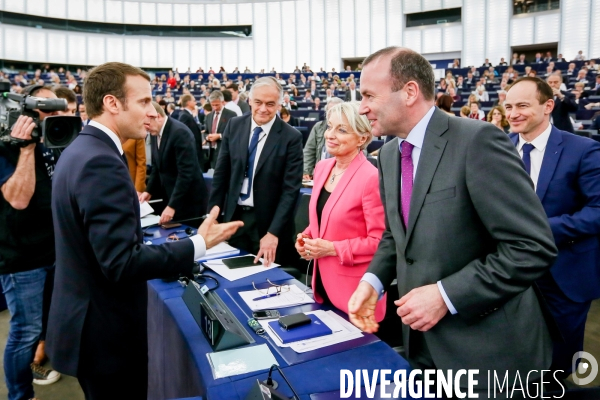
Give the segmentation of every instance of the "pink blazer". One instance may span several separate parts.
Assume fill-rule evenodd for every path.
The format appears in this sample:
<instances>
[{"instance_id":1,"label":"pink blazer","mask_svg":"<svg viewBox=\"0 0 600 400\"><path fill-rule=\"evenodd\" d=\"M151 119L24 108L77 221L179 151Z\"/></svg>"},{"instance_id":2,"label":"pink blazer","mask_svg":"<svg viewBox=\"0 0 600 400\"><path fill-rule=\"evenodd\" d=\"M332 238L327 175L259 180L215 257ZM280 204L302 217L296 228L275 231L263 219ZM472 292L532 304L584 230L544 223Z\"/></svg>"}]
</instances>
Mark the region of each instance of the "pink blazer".
<instances>
[{"instance_id":1,"label":"pink blazer","mask_svg":"<svg viewBox=\"0 0 600 400\"><path fill-rule=\"evenodd\" d=\"M333 242L337 256L323 257L315 261L314 272L312 280L313 288L316 288L316 277L319 273L328 296L335 307L348 313L348 301L358 285L376 251L384 230L384 212L379 190L378 171L361 152L352 162L342 176L323 209L321 227L318 223L317 210L317 199L336 161L334 158L320 161L315 168L313 190L309 206L309 225L303 232L313 238L320 238ZM378 303L375 314L377 321L381 321L385 314L385 295ZM324 300L315 289L315 300L320 303Z\"/></svg>"}]
</instances>

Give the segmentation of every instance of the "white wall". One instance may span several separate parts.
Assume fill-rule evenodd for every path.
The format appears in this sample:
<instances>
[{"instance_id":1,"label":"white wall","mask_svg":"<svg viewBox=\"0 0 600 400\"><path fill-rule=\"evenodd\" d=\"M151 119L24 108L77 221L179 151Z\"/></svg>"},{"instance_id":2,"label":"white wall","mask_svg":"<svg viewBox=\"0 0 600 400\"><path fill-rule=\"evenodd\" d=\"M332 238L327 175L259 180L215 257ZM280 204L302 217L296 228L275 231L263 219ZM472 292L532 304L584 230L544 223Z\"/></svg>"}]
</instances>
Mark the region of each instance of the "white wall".
<instances>
[{"instance_id":1,"label":"white wall","mask_svg":"<svg viewBox=\"0 0 600 400\"><path fill-rule=\"evenodd\" d=\"M252 24L253 38L214 39L149 37L85 34L0 25L0 58L37 62L73 63L94 65L111 60L125 61L144 67L177 67L181 70L224 66L228 71L238 66L242 71L247 65L252 71L265 70L291 71L296 65L309 64L313 69L340 70L343 58L360 58L389 45L402 45L423 53L429 58L454 58L460 53L463 65L481 65L486 57L495 63L502 57L509 59L511 46L559 42L559 52L570 60L581 49L586 56L600 57L600 40L590 40L600 34L600 0L561 0L561 10L512 16L512 0L296 0L253 3L191 4L112 0L0 0L0 10L62 18L104 22L155 25L235 25ZM410 28L405 28L405 13L462 7L462 22Z\"/></svg>"}]
</instances>

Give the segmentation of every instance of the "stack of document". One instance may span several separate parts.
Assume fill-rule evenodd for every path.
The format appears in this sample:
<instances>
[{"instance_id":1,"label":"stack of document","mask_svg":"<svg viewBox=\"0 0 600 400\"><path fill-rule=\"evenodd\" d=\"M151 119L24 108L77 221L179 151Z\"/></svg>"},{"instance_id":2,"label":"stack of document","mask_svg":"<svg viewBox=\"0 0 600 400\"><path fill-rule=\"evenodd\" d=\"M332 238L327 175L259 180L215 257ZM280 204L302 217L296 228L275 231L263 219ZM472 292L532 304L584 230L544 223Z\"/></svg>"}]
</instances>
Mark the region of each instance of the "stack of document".
<instances>
[{"instance_id":1,"label":"stack of document","mask_svg":"<svg viewBox=\"0 0 600 400\"><path fill-rule=\"evenodd\" d=\"M236 255L240 253L240 250L233 247L224 242L223 242L207 250L205 255L199 259L202 260L208 260L222 258L232 255Z\"/></svg>"},{"instance_id":2,"label":"stack of document","mask_svg":"<svg viewBox=\"0 0 600 400\"><path fill-rule=\"evenodd\" d=\"M297 353L302 353L310 351L359 338L363 336L362 332L356 327L332 311L316 310L305 314L314 314L334 332L330 335L322 336L311 339L298 341L285 344L274 334L270 327L269 322L274 320L259 320L259 322L269 336L278 347L289 347Z\"/></svg>"},{"instance_id":3,"label":"stack of document","mask_svg":"<svg viewBox=\"0 0 600 400\"><path fill-rule=\"evenodd\" d=\"M300 305L314 303L315 301L296 285L289 285L290 290L274 296L268 295L268 297L259 291L255 290L247 291L238 293L252 311L271 309L283 308ZM270 289L270 293L274 293L274 289Z\"/></svg>"},{"instance_id":4,"label":"stack of document","mask_svg":"<svg viewBox=\"0 0 600 400\"><path fill-rule=\"evenodd\" d=\"M280 266L279 264L273 263L268 267L261 264L254 267L250 267L231 269L224 264L222 259L215 259L202 263L205 265L216 273L230 281L234 281L243 278L269 270ZM264 259L261 258L260 261L264 263Z\"/></svg>"}]
</instances>

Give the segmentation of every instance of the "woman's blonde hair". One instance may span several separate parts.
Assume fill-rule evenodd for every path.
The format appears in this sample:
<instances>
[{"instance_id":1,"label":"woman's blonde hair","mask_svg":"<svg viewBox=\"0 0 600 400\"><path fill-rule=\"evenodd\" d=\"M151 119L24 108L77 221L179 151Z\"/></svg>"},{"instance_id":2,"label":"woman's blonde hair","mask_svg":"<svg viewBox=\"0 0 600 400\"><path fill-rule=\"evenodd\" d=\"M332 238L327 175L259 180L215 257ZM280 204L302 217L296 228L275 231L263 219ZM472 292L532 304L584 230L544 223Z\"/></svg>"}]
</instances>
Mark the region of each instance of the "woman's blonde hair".
<instances>
[{"instance_id":1,"label":"woman's blonde hair","mask_svg":"<svg viewBox=\"0 0 600 400\"><path fill-rule=\"evenodd\" d=\"M342 102L331 107L327 112L326 120L329 120L333 114L335 115L342 121L345 115L351 130L361 137L366 137L365 142L360 147L361 151L367 148L368 144L373 140L371 126L366 116L359 114L359 106L360 102Z\"/></svg>"}]
</instances>

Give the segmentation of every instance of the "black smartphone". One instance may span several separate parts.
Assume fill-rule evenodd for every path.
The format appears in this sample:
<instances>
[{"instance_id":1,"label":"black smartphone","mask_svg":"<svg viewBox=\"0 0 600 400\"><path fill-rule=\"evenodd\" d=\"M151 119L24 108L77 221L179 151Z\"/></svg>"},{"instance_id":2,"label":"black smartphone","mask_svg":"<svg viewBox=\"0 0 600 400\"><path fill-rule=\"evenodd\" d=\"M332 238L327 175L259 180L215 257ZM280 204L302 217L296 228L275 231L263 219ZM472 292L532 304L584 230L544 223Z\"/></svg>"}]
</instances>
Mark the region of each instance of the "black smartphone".
<instances>
[{"instance_id":1,"label":"black smartphone","mask_svg":"<svg viewBox=\"0 0 600 400\"><path fill-rule=\"evenodd\" d=\"M313 321L306 314L302 313L294 314L282 317L278 320L280 326L287 330L292 329L296 327L311 323Z\"/></svg>"},{"instance_id":2,"label":"black smartphone","mask_svg":"<svg viewBox=\"0 0 600 400\"><path fill-rule=\"evenodd\" d=\"M261 261L255 264L254 262L255 256L250 255L248 256L243 256L239 257L227 258L222 260L224 265L228 267L229 269L233 269L249 267L262 265Z\"/></svg>"},{"instance_id":3,"label":"black smartphone","mask_svg":"<svg viewBox=\"0 0 600 400\"><path fill-rule=\"evenodd\" d=\"M279 311L275 310L262 310L258 311L254 311L253 313L253 317L258 320L261 319L272 319L281 317Z\"/></svg>"}]
</instances>

